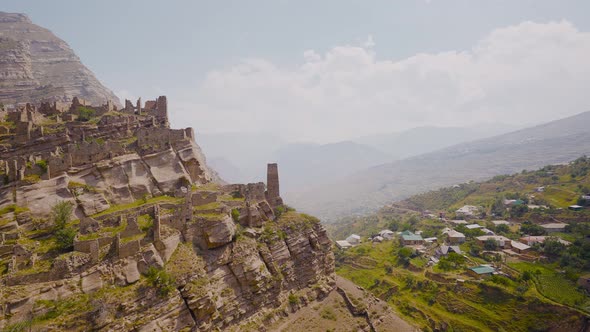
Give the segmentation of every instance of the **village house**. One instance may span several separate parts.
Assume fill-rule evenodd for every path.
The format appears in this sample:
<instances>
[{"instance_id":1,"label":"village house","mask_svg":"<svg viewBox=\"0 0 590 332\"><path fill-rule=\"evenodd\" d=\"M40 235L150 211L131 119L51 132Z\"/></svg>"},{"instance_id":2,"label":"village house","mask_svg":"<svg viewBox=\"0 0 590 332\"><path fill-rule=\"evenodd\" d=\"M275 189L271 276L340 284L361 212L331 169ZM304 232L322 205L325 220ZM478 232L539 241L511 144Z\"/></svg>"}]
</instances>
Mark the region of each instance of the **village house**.
<instances>
[{"instance_id":1,"label":"village house","mask_svg":"<svg viewBox=\"0 0 590 332\"><path fill-rule=\"evenodd\" d=\"M521 237L519 240L520 242L528 245L531 246L537 243L544 243L547 238L552 238L548 236L524 236L526 237ZM567 246L571 244L570 242L557 237L551 237L556 239L561 243Z\"/></svg>"},{"instance_id":2,"label":"village house","mask_svg":"<svg viewBox=\"0 0 590 332\"><path fill-rule=\"evenodd\" d=\"M340 241L336 241L336 247L340 249L347 249L352 247L352 246L348 241L344 240L338 240Z\"/></svg>"},{"instance_id":3,"label":"village house","mask_svg":"<svg viewBox=\"0 0 590 332\"><path fill-rule=\"evenodd\" d=\"M521 254L529 252L531 247L529 245L519 242L515 241L511 241L511 245L512 249L511 250L519 254Z\"/></svg>"},{"instance_id":4,"label":"village house","mask_svg":"<svg viewBox=\"0 0 590 332\"><path fill-rule=\"evenodd\" d=\"M511 240L503 236L499 235L485 235L483 236L476 237L476 238L479 244L483 246L488 240L493 240L496 242L497 246L504 249L508 249L511 248Z\"/></svg>"},{"instance_id":5,"label":"village house","mask_svg":"<svg viewBox=\"0 0 590 332\"><path fill-rule=\"evenodd\" d=\"M495 220L491 221L495 226L504 225L510 225L510 223L508 221L504 220Z\"/></svg>"},{"instance_id":6,"label":"village house","mask_svg":"<svg viewBox=\"0 0 590 332\"><path fill-rule=\"evenodd\" d=\"M458 226L458 225L467 224L468 224L468 222L464 220L451 220L450 223L451 223Z\"/></svg>"},{"instance_id":7,"label":"village house","mask_svg":"<svg viewBox=\"0 0 590 332\"><path fill-rule=\"evenodd\" d=\"M360 236L356 234L353 234L346 238L346 241L353 246L359 245L361 242L361 238Z\"/></svg>"},{"instance_id":8,"label":"village house","mask_svg":"<svg viewBox=\"0 0 590 332\"><path fill-rule=\"evenodd\" d=\"M519 199L505 199L503 202L505 206L515 206L524 204L524 201Z\"/></svg>"},{"instance_id":9,"label":"village house","mask_svg":"<svg viewBox=\"0 0 590 332\"><path fill-rule=\"evenodd\" d=\"M370 240L375 243L379 243L383 242L384 238L382 236L378 235L376 236L375 236Z\"/></svg>"},{"instance_id":10,"label":"village house","mask_svg":"<svg viewBox=\"0 0 590 332\"><path fill-rule=\"evenodd\" d=\"M466 228L470 230L483 228L484 227L478 224L467 224L469 225L465 225L465 229Z\"/></svg>"},{"instance_id":11,"label":"village house","mask_svg":"<svg viewBox=\"0 0 590 332\"><path fill-rule=\"evenodd\" d=\"M456 216L461 216L466 218L471 217L473 217L479 214L479 210L478 207L470 205L466 205L462 207L455 211Z\"/></svg>"},{"instance_id":12,"label":"village house","mask_svg":"<svg viewBox=\"0 0 590 332\"><path fill-rule=\"evenodd\" d=\"M564 232L567 225L569 224L563 223L550 223L548 224L539 225L548 233L563 232Z\"/></svg>"},{"instance_id":13,"label":"village house","mask_svg":"<svg viewBox=\"0 0 590 332\"><path fill-rule=\"evenodd\" d=\"M423 240L427 243L433 243L437 241L438 239L435 237L428 237L430 238L426 238Z\"/></svg>"},{"instance_id":14,"label":"village house","mask_svg":"<svg viewBox=\"0 0 590 332\"><path fill-rule=\"evenodd\" d=\"M481 265L469 269L468 272L473 276L479 278L483 278L491 276L495 271L496 270L492 267L487 265Z\"/></svg>"},{"instance_id":15,"label":"village house","mask_svg":"<svg viewBox=\"0 0 590 332\"><path fill-rule=\"evenodd\" d=\"M415 234L410 231L405 231L401 233L401 241L402 245L407 246L416 245L420 245L424 243L424 242L423 238L419 235Z\"/></svg>"},{"instance_id":16,"label":"village house","mask_svg":"<svg viewBox=\"0 0 590 332\"><path fill-rule=\"evenodd\" d=\"M583 207L579 205L572 205L567 208L570 210L575 211L579 211L583 209Z\"/></svg>"},{"instance_id":17,"label":"village house","mask_svg":"<svg viewBox=\"0 0 590 332\"><path fill-rule=\"evenodd\" d=\"M380 230L379 235L385 240L390 240L394 238L395 234L393 231L386 229L381 231Z\"/></svg>"},{"instance_id":18,"label":"village house","mask_svg":"<svg viewBox=\"0 0 590 332\"><path fill-rule=\"evenodd\" d=\"M448 255L448 253L453 252L458 254L462 254L462 252L459 246L453 246L441 245L435 252L435 256L441 258L439 257Z\"/></svg>"},{"instance_id":19,"label":"village house","mask_svg":"<svg viewBox=\"0 0 590 332\"><path fill-rule=\"evenodd\" d=\"M540 187L535 188L535 191L541 193L539 192L543 192L545 191L545 187L544 186L540 186Z\"/></svg>"},{"instance_id":20,"label":"village house","mask_svg":"<svg viewBox=\"0 0 590 332\"><path fill-rule=\"evenodd\" d=\"M448 242L451 244L459 244L464 243L466 239L464 234L460 232L453 230L451 230L446 233L447 235Z\"/></svg>"},{"instance_id":21,"label":"village house","mask_svg":"<svg viewBox=\"0 0 590 332\"><path fill-rule=\"evenodd\" d=\"M481 230L484 234L485 235L494 235L496 234L492 231L486 228L480 228L480 232Z\"/></svg>"}]
</instances>

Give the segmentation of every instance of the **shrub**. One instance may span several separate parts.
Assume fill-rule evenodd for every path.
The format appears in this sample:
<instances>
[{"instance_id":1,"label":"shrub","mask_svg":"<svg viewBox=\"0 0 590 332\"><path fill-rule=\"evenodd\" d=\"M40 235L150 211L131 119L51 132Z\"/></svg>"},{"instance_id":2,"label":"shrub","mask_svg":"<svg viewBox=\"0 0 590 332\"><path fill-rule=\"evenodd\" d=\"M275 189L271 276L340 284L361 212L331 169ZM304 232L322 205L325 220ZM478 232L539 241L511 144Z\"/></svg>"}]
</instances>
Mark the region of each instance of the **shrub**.
<instances>
[{"instance_id":1,"label":"shrub","mask_svg":"<svg viewBox=\"0 0 590 332\"><path fill-rule=\"evenodd\" d=\"M279 207L275 208L275 211L274 212L276 217L279 218L282 214L286 212L286 210L284 206L278 206Z\"/></svg>"},{"instance_id":2,"label":"shrub","mask_svg":"<svg viewBox=\"0 0 590 332\"><path fill-rule=\"evenodd\" d=\"M398 250L398 264L402 265L406 265L409 264L410 260L413 255L413 251L411 248L407 247L403 247Z\"/></svg>"},{"instance_id":3,"label":"shrub","mask_svg":"<svg viewBox=\"0 0 590 332\"><path fill-rule=\"evenodd\" d=\"M234 209L231 210L231 216L234 222L237 223L239 222L240 214L239 210L234 208Z\"/></svg>"},{"instance_id":4,"label":"shrub","mask_svg":"<svg viewBox=\"0 0 590 332\"><path fill-rule=\"evenodd\" d=\"M90 120L95 117L96 113L95 110L82 106L81 105L78 109L78 120L82 122L86 122Z\"/></svg>"},{"instance_id":5,"label":"shrub","mask_svg":"<svg viewBox=\"0 0 590 332\"><path fill-rule=\"evenodd\" d=\"M44 174L47 173L48 168L47 161L45 160L40 160L36 162L36 165L40 167Z\"/></svg>"},{"instance_id":6,"label":"shrub","mask_svg":"<svg viewBox=\"0 0 590 332\"><path fill-rule=\"evenodd\" d=\"M496 232L499 233L503 233L505 234L510 233L510 229L508 225L503 224L499 224L501 225L496 226Z\"/></svg>"},{"instance_id":7,"label":"shrub","mask_svg":"<svg viewBox=\"0 0 590 332\"><path fill-rule=\"evenodd\" d=\"M51 213L51 217L55 224L55 235L57 247L62 250L70 250L73 246L74 241L77 231L73 228L66 225L70 221L73 208L70 202L65 201L61 201L52 207Z\"/></svg>"},{"instance_id":8,"label":"shrub","mask_svg":"<svg viewBox=\"0 0 590 332\"><path fill-rule=\"evenodd\" d=\"M484 248L485 250L494 251L498 249L498 245L496 241L493 239L489 239L484 242Z\"/></svg>"},{"instance_id":9,"label":"shrub","mask_svg":"<svg viewBox=\"0 0 590 332\"><path fill-rule=\"evenodd\" d=\"M290 305L297 305L299 303L299 299L295 294L291 293L288 297L288 301Z\"/></svg>"},{"instance_id":10,"label":"shrub","mask_svg":"<svg viewBox=\"0 0 590 332\"><path fill-rule=\"evenodd\" d=\"M544 228L539 225L534 224L529 221L525 221L521 226L520 230L523 234L527 234L533 236L537 236L546 234L546 232Z\"/></svg>"},{"instance_id":11,"label":"shrub","mask_svg":"<svg viewBox=\"0 0 590 332\"><path fill-rule=\"evenodd\" d=\"M67 201L61 201L52 207L51 212L51 217L55 224L57 229L63 229L67 223L71 220L71 216L73 209L72 204Z\"/></svg>"},{"instance_id":12,"label":"shrub","mask_svg":"<svg viewBox=\"0 0 590 332\"><path fill-rule=\"evenodd\" d=\"M73 248L73 245L75 237L77 233L76 230L70 227L67 227L60 229L55 232L55 236L57 245L58 248L62 250L69 250Z\"/></svg>"},{"instance_id":13,"label":"shrub","mask_svg":"<svg viewBox=\"0 0 590 332\"><path fill-rule=\"evenodd\" d=\"M527 270L523 272L521 276L521 280L526 281L528 281L532 279L533 275L531 271Z\"/></svg>"},{"instance_id":14,"label":"shrub","mask_svg":"<svg viewBox=\"0 0 590 332\"><path fill-rule=\"evenodd\" d=\"M327 307L329 308L324 308L320 314L321 317L325 319L336 321L337 319L337 318L334 312L331 308Z\"/></svg>"},{"instance_id":15,"label":"shrub","mask_svg":"<svg viewBox=\"0 0 590 332\"><path fill-rule=\"evenodd\" d=\"M171 276L163 269L159 269L155 267L150 267L146 273L147 282L153 287L157 289L160 296L166 296L175 289L175 282L172 276Z\"/></svg>"},{"instance_id":16,"label":"shrub","mask_svg":"<svg viewBox=\"0 0 590 332\"><path fill-rule=\"evenodd\" d=\"M28 184L33 184L37 183L41 180L39 175L33 174L24 177L23 181Z\"/></svg>"}]
</instances>

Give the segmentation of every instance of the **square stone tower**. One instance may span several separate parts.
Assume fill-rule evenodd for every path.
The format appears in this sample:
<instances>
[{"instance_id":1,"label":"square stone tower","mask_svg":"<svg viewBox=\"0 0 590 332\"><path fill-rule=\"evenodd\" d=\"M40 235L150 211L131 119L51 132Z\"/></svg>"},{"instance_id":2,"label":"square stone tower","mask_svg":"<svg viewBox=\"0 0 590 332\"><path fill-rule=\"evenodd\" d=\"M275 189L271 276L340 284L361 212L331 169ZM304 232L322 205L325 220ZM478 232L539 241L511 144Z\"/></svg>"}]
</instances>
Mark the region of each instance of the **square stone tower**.
<instances>
[{"instance_id":1,"label":"square stone tower","mask_svg":"<svg viewBox=\"0 0 590 332\"><path fill-rule=\"evenodd\" d=\"M269 163L267 166L267 187L266 198L268 202L273 208L279 206L283 204L282 198L280 196L278 166L276 163Z\"/></svg>"}]
</instances>

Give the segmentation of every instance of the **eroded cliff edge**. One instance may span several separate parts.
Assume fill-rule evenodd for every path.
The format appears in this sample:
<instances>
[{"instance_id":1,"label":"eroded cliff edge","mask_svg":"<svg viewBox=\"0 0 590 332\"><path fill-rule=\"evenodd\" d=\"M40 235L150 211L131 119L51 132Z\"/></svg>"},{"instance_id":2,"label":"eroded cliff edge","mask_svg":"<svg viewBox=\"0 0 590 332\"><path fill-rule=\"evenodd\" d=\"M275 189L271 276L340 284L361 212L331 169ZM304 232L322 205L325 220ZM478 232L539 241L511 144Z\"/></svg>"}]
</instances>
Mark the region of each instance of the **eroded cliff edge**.
<instances>
[{"instance_id":1,"label":"eroded cliff edge","mask_svg":"<svg viewBox=\"0 0 590 332\"><path fill-rule=\"evenodd\" d=\"M68 107L55 103L19 105L0 111L0 176L3 184L0 188L0 270L1 276L0 327L29 326L58 330L77 329L159 331L259 328L290 311L326 295L334 288L334 261L330 240L317 219L288 209L280 200L277 165L268 165L268 186L263 183L225 185L216 180L215 173L208 169L190 128L177 130L168 128L166 97L160 97L152 101L132 103L127 101L121 110L111 103L92 107L76 97ZM56 234L55 207L69 203L74 207L71 220L64 227L76 233L71 248L61 246Z\"/></svg>"}]
</instances>

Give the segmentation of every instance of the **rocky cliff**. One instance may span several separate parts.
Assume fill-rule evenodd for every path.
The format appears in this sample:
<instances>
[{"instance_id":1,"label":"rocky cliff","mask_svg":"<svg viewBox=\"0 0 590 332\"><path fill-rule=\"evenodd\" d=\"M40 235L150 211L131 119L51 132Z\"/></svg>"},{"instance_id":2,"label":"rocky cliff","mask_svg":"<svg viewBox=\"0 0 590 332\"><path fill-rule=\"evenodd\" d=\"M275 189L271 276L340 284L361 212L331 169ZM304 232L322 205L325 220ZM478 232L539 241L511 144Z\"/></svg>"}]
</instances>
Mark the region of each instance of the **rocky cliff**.
<instances>
[{"instance_id":1,"label":"rocky cliff","mask_svg":"<svg viewBox=\"0 0 590 332\"><path fill-rule=\"evenodd\" d=\"M69 46L50 31L32 23L26 15L0 12L0 103L11 104L22 102L59 101L69 102L76 96L85 99L91 104L101 104L109 100L113 101L116 105L120 105L117 97L108 89L101 84L90 70L84 66Z\"/></svg>"},{"instance_id":2,"label":"rocky cliff","mask_svg":"<svg viewBox=\"0 0 590 332\"><path fill-rule=\"evenodd\" d=\"M283 205L280 195L277 164L268 164L268 186L262 183L224 185L207 166L190 128L169 129L166 96L144 102L126 102L122 109L110 103L92 107L75 97L69 106L58 103L27 104L0 110L0 329L21 330L32 328L40 330L167 331L191 330L206 331L219 329L264 330L266 325L329 294L334 289L334 258L326 232L316 218L296 212Z\"/></svg>"}]
</instances>

